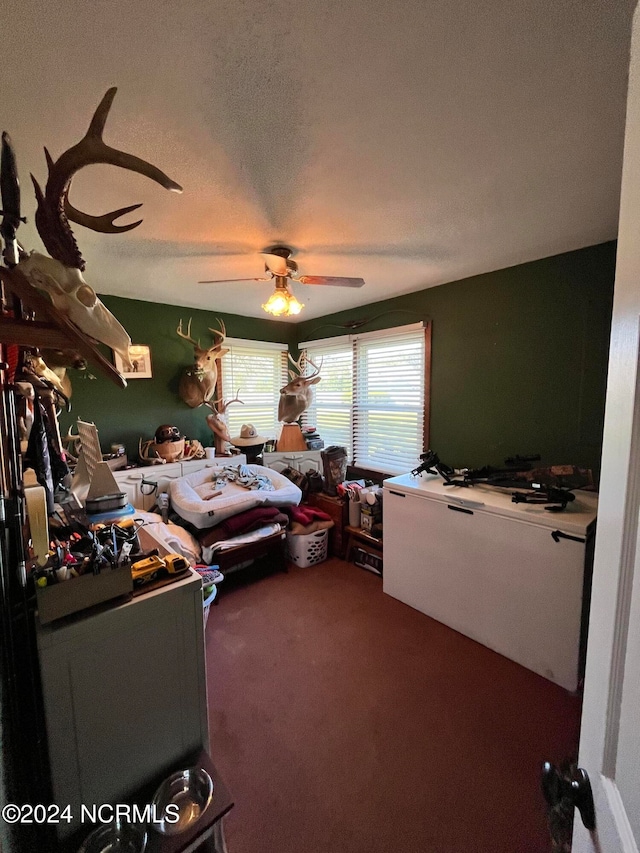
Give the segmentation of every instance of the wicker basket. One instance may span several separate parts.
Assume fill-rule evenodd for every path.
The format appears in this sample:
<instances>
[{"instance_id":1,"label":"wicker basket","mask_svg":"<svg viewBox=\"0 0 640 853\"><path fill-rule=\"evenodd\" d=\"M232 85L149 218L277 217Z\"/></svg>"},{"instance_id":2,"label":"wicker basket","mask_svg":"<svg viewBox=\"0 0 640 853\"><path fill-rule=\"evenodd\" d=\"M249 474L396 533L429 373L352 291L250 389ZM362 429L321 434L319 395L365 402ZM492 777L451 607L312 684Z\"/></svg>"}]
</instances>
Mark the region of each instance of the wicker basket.
<instances>
[{"instance_id":1,"label":"wicker basket","mask_svg":"<svg viewBox=\"0 0 640 853\"><path fill-rule=\"evenodd\" d=\"M158 455L161 458L168 462L172 462L178 460L183 456L185 444L185 438L180 439L172 442L154 443L152 447Z\"/></svg>"}]
</instances>

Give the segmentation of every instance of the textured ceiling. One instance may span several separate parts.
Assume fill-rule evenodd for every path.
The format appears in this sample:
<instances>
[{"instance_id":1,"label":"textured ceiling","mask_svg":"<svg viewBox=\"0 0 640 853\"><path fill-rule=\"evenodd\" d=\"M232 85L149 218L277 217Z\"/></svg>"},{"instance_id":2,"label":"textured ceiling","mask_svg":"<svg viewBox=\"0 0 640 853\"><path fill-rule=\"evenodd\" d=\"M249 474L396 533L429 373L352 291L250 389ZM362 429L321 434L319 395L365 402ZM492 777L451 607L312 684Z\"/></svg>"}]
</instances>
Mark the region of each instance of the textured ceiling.
<instances>
[{"instance_id":1,"label":"textured ceiling","mask_svg":"<svg viewBox=\"0 0 640 853\"><path fill-rule=\"evenodd\" d=\"M74 204L94 214L142 201L144 222L138 229L117 237L74 229L87 263L86 277L100 292L255 316L273 288L269 283L198 285L197 280L260 276L264 270L259 252L277 242L292 246L302 273L364 277L362 290L294 285L306 319L611 239L616 237L632 0L396 0L392 3L379 0L188 0L182 4L165 0L59 0L4 0L0 124L14 138L23 189L23 212L31 220L18 235L27 248L43 248L32 226L35 205L28 174L45 179L44 144L55 158L85 133L91 115L108 86L119 86L104 137L110 144L151 160L185 188L182 195L171 194L140 176L103 166L90 167L76 177L71 195Z\"/></svg>"}]
</instances>

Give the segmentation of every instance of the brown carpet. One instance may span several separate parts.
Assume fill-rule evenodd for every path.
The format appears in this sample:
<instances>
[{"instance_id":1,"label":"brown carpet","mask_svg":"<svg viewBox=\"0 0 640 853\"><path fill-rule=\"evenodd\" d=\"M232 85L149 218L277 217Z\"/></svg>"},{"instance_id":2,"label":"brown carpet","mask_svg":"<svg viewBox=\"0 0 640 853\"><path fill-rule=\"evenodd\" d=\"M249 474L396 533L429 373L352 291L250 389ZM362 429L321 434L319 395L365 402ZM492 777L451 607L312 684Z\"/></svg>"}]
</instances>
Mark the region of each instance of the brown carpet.
<instances>
[{"instance_id":1,"label":"brown carpet","mask_svg":"<svg viewBox=\"0 0 640 853\"><path fill-rule=\"evenodd\" d=\"M225 821L229 853L546 853L550 846L538 780L543 760L559 761L576 752L580 701L553 684L384 594L380 577L336 559L312 568L296 568L222 591L220 605L212 608L207 627L208 680L212 755L237 804Z\"/></svg>"}]
</instances>

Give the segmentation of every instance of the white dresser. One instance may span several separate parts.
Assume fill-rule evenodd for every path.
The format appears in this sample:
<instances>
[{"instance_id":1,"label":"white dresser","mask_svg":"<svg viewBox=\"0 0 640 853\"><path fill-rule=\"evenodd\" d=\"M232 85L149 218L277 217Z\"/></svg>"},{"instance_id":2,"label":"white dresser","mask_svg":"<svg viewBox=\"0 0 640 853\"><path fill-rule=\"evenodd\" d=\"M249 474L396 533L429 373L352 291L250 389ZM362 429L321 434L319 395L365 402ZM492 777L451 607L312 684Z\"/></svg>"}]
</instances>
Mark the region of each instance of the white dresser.
<instances>
[{"instance_id":1,"label":"white dresser","mask_svg":"<svg viewBox=\"0 0 640 853\"><path fill-rule=\"evenodd\" d=\"M307 450L301 451L265 452L263 455L263 463L265 467L269 467L281 472L288 467L295 469L302 473L317 472L322 474L323 469L322 450Z\"/></svg>"},{"instance_id":2,"label":"white dresser","mask_svg":"<svg viewBox=\"0 0 640 853\"><path fill-rule=\"evenodd\" d=\"M590 586L590 565L597 507L597 493L576 491L576 500L560 513L549 512L541 505L513 504L510 493L478 485L472 488L446 487L440 478L426 473L417 478L407 474L385 480L383 499L384 545L383 591L571 691L577 689L581 667L581 653L587 621Z\"/></svg>"}]
</instances>

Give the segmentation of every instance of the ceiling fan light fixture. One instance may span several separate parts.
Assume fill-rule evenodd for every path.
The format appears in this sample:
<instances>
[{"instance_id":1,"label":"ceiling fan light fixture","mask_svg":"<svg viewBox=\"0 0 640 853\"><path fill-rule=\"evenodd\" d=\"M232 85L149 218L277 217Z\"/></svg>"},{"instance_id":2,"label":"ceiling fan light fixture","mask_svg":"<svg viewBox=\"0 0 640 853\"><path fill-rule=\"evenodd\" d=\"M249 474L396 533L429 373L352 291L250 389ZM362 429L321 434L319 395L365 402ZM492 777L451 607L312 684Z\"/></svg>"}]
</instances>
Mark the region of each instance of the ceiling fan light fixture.
<instances>
[{"instance_id":1,"label":"ceiling fan light fixture","mask_svg":"<svg viewBox=\"0 0 640 853\"><path fill-rule=\"evenodd\" d=\"M304 306L304 304L300 303L293 294L289 294L288 313L290 315L295 315L299 314Z\"/></svg>"},{"instance_id":2,"label":"ceiling fan light fixture","mask_svg":"<svg viewBox=\"0 0 640 853\"><path fill-rule=\"evenodd\" d=\"M275 290L266 302L262 304L263 310L275 316L290 316L299 314L303 307L304 307L289 290L286 285L277 285Z\"/></svg>"}]
</instances>

